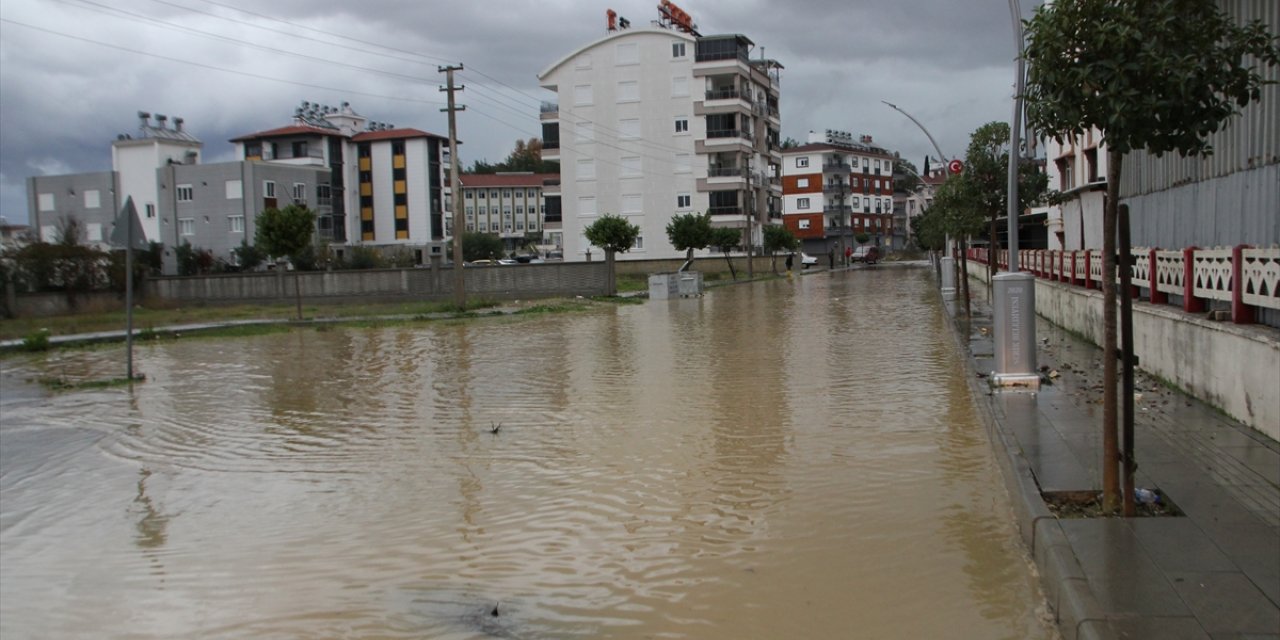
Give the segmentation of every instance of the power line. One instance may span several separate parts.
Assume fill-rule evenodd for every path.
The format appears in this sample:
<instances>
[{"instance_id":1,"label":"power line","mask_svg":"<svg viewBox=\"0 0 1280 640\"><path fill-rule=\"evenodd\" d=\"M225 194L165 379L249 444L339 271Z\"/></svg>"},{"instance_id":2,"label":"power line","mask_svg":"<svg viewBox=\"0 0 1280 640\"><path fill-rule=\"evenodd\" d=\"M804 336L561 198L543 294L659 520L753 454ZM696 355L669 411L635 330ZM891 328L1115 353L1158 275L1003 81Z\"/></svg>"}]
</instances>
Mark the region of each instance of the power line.
<instances>
[{"instance_id":1,"label":"power line","mask_svg":"<svg viewBox=\"0 0 1280 640\"><path fill-rule=\"evenodd\" d=\"M132 53L226 73L309 88L419 104L439 105L444 103L397 96L377 94L308 83L262 75L153 53L49 29L6 18L0 17L0 22L11 24L54 35Z\"/></svg>"}]
</instances>

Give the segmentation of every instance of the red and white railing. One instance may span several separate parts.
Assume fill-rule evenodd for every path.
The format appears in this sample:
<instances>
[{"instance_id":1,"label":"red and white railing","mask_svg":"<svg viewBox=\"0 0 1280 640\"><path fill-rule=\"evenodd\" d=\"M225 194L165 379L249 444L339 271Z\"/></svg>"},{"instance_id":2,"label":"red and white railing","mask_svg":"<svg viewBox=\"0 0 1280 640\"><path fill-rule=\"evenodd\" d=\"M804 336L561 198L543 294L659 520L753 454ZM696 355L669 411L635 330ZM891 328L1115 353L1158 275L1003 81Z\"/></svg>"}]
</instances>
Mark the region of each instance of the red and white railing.
<instances>
[{"instance_id":1,"label":"red and white railing","mask_svg":"<svg viewBox=\"0 0 1280 640\"><path fill-rule=\"evenodd\" d=\"M1180 250L1163 250L1156 248L1133 248L1131 252L1131 293L1136 300L1145 288L1150 303L1167 304L1169 295L1181 296L1183 309L1188 312L1205 311L1207 301L1216 300L1230 303L1232 321L1241 325L1254 322L1256 309L1280 310L1280 247L1256 248L1245 244L1233 247L1206 249L1191 247ZM1023 269L1037 277L1092 289L1100 289L1102 280L1102 253L1097 250L1024 250L1019 253ZM1000 269L1008 270L1008 250L991 252L983 247L968 250L968 259L985 264L994 259Z\"/></svg>"}]
</instances>

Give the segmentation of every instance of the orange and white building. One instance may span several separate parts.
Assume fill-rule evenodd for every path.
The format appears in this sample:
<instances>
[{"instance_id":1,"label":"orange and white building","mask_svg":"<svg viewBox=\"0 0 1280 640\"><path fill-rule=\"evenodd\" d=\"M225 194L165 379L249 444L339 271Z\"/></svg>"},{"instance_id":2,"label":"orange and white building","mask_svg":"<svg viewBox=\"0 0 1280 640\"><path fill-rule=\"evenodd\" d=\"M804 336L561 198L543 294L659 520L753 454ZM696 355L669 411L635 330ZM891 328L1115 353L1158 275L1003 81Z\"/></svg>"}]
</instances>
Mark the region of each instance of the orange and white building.
<instances>
[{"instance_id":1,"label":"orange and white building","mask_svg":"<svg viewBox=\"0 0 1280 640\"><path fill-rule=\"evenodd\" d=\"M854 236L865 232L877 246L884 246L893 232L893 153L875 145L871 136L861 136L856 142L850 133L828 130L821 134L810 131L808 144L784 150L782 168L783 224L802 240L805 252L819 255L833 250L840 256L847 247L855 246Z\"/></svg>"}]
</instances>

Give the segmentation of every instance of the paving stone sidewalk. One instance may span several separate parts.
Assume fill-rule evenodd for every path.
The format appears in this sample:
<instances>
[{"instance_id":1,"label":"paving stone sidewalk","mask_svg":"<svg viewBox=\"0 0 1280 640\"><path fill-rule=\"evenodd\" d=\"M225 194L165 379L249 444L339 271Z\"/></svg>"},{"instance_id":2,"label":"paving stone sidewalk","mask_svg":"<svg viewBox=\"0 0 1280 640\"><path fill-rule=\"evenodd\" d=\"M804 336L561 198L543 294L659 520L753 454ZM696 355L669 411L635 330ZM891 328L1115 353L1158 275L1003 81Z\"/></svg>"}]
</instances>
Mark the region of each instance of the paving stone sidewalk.
<instances>
[{"instance_id":1,"label":"paving stone sidewalk","mask_svg":"<svg viewBox=\"0 0 1280 640\"><path fill-rule=\"evenodd\" d=\"M1038 391L992 391L984 376L994 368L990 312L984 300L974 300L974 319L967 328L957 315L957 302L948 302L961 344L967 348L973 391L997 448L1022 535L1031 550L1063 638L1130 638L1228 640L1280 640L1280 443L1139 372L1136 381L1135 438L1136 486L1162 490L1186 515L1181 517L1059 519L1048 511L1040 491L1101 490L1102 350L1041 319L1037 318L1038 362L1059 375Z\"/></svg>"}]
</instances>

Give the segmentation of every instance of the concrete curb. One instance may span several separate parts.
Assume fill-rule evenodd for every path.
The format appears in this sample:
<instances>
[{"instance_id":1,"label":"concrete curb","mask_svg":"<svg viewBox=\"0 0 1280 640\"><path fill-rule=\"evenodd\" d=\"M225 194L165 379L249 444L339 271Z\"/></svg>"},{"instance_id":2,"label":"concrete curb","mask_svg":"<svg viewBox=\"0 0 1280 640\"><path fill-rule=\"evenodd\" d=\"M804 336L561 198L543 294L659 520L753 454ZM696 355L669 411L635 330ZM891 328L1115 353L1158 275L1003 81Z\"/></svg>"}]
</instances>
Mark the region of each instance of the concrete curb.
<instances>
[{"instance_id":1,"label":"concrete curb","mask_svg":"<svg viewBox=\"0 0 1280 640\"><path fill-rule=\"evenodd\" d=\"M1005 427L1004 400L1000 394L1025 394L1033 392L1014 390L995 392L979 374L978 366L969 350L968 337L954 314L945 310L955 344L965 363L969 390L985 427L1001 470L1004 483L1012 504L1015 521L1023 541L1037 567L1046 599L1053 612L1056 625L1065 640L1119 640L1091 589L1076 555L1057 518L1050 513L1043 499L1034 473L1013 436Z\"/></svg>"}]
</instances>

